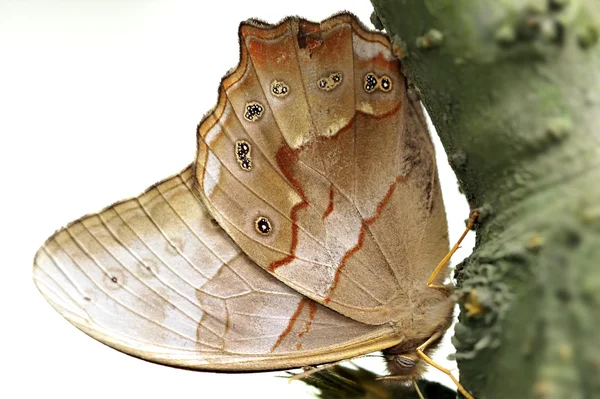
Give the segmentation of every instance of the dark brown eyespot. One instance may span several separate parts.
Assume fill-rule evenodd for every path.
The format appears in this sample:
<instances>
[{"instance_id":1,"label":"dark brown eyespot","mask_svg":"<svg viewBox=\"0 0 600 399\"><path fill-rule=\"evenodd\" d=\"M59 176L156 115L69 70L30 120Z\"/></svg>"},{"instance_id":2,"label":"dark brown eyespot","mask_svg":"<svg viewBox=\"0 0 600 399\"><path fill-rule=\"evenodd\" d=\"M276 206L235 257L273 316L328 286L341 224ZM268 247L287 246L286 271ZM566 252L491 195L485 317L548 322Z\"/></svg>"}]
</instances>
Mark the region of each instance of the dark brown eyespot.
<instances>
[{"instance_id":1,"label":"dark brown eyespot","mask_svg":"<svg viewBox=\"0 0 600 399\"><path fill-rule=\"evenodd\" d=\"M342 74L338 72L330 75L331 80L335 83L337 83L341 82L342 78Z\"/></svg>"},{"instance_id":2,"label":"dark brown eyespot","mask_svg":"<svg viewBox=\"0 0 600 399\"><path fill-rule=\"evenodd\" d=\"M274 80L271 84L271 93L276 97L282 97L286 96L289 92L289 87L284 81Z\"/></svg>"},{"instance_id":3,"label":"dark brown eyespot","mask_svg":"<svg viewBox=\"0 0 600 399\"><path fill-rule=\"evenodd\" d=\"M342 80L343 80L343 76L341 72L335 72L321 78L317 82L317 84L320 89L328 92L331 91L341 84Z\"/></svg>"},{"instance_id":4,"label":"dark brown eyespot","mask_svg":"<svg viewBox=\"0 0 600 399\"><path fill-rule=\"evenodd\" d=\"M258 233L262 235L269 235L272 230L271 224L269 220L265 217L261 216L256 219L255 224L255 228Z\"/></svg>"},{"instance_id":5,"label":"dark brown eyespot","mask_svg":"<svg viewBox=\"0 0 600 399\"><path fill-rule=\"evenodd\" d=\"M236 153L238 160L242 160L248 155L249 155L250 150L250 146L246 141L240 140L236 142Z\"/></svg>"},{"instance_id":6,"label":"dark brown eyespot","mask_svg":"<svg viewBox=\"0 0 600 399\"><path fill-rule=\"evenodd\" d=\"M243 140L239 140L235 142L234 150L236 159L241 168L246 171L250 171L252 168L252 160L250 156L251 150L251 145L247 142Z\"/></svg>"},{"instance_id":7,"label":"dark brown eyespot","mask_svg":"<svg viewBox=\"0 0 600 399\"><path fill-rule=\"evenodd\" d=\"M246 104L245 112L244 117L247 121L254 122L259 120L263 115L264 111L264 107L259 103L254 101Z\"/></svg>"},{"instance_id":8,"label":"dark brown eyespot","mask_svg":"<svg viewBox=\"0 0 600 399\"><path fill-rule=\"evenodd\" d=\"M391 78L385 75L381 77L379 82L380 84L380 89L384 92L388 92L392 90L392 82Z\"/></svg>"},{"instance_id":9,"label":"dark brown eyespot","mask_svg":"<svg viewBox=\"0 0 600 399\"><path fill-rule=\"evenodd\" d=\"M252 162L250 158L245 158L239 163L241 167L241 168L247 171L250 171L252 168Z\"/></svg>"},{"instance_id":10,"label":"dark brown eyespot","mask_svg":"<svg viewBox=\"0 0 600 399\"><path fill-rule=\"evenodd\" d=\"M363 86L366 92L368 93L372 93L377 87L378 81L376 75L371 72L366 74L364 78L364 82Z\"/></svg>"}]
</instances>

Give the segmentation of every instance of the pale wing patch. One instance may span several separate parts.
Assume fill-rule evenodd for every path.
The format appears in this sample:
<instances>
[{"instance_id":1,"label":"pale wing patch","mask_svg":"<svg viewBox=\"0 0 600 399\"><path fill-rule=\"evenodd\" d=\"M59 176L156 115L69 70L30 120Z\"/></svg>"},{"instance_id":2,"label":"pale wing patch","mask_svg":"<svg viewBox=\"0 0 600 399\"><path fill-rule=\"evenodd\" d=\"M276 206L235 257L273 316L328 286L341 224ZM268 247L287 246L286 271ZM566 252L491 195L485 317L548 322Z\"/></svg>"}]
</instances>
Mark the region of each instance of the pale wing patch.
<instances>
[{"instance_id":1,"label":"pale wing patch","mask_svg":"<svg viewBox=\"0 0 600 399\"><path fill-rule=\"evenodd\" d=\"M216 157L213 152L209 151L207 157L206 168L206 172L204 176L203 184L204 192L206 196L210 196L219 180L220 179L221 165L220 161Z\"/></svg>"},{"instance_id":2,"label":"pale wing patch","mask_svg":"<svg viewBox=\"0 0 600 399\"><path fill-rule=\"evenodd\" d=\"M216 124L206 133L205 140L208 144L212 144L216 141L218 136L222 134L222 127L218 124ZM222 118L226 120L229 116L231 112L231 110L230 106L226 106L223 111Z\"/></svg>"},{"instance_id":3,"label":"pale wing patch","mask_svg":"<svg viewBox=\"0 0 600 399\"><path fill-rule=\"evenodd\" d=\"M211 218L193 192L192 167L158 184L139 197L116 204L97 214L82 218L53 235L35 256L34 281L49 302L74 325L97 339L122 351L151 361L183 367L219 370L252 370L285 368L338 360L391 346L398 342L390 327L372 327L353 321L306 298L283 284L251 262Z\"/></svg>"},{"instance_id":4,"label":"pale wing patch","mask_svg":"<svg viewBox=\"0 0 600 399\"><path fill-rule=\"evenodd\" d=\"M389 61L393 61L395 57L390 50L388 46L378 42L370 41L364 39L360 36L354 32L353 37L353 49L355 56L365 60L376 58L378 56L382 56L385 60Z\"/></svg>"}]
</instances>

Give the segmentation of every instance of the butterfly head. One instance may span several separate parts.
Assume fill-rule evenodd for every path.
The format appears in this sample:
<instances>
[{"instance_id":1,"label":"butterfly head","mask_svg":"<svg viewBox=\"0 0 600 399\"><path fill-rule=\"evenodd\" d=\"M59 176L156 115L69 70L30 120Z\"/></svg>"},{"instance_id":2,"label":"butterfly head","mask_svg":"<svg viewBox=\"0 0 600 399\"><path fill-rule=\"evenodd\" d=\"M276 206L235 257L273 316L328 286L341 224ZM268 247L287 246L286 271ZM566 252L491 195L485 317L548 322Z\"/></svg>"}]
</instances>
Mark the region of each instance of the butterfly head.
<instances>
[{"instance_id":1,"label":"butterfly head","mask_svg":"<svg viewBox=\"0 0 600 399\"><path fill-rule=\"evenodd\" d=\"M391 379L396 381L407 382L421 378L425 371L427 364L418 353L418 348L422 348L425 353L429 353L437 347L440 343L442 334L437 332L431 335L418 337L410 339L406 339L393 347L383 350L383 355L386 360ZM441 331L445 331L444 327Z\"/></svg>"},{"instance_id":2,"label":"butterfly head","mask_svg":"<svg viewBox=\"0 0 600 399\"><path fill-rule=\"evenodd\" d=\"M417 354L416 350L412 352L407 352L399 354L390 354L387 349L384 353L384 356L387 362L387 366L391 376L393 376L393 381L409 382L420 377L425 371L426 364Z\"/></svg>"}]
</instances>

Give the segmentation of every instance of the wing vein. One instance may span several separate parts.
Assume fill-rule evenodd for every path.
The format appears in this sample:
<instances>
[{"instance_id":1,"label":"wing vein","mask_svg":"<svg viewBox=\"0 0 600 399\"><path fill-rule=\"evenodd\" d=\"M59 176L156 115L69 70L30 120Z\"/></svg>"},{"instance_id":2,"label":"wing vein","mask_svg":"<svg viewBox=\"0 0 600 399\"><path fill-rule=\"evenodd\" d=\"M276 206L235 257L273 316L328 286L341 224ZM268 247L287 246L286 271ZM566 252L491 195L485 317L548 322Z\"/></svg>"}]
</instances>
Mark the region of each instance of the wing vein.
<instances>
[{"instance_id":1,"label":"wing vein","mask_svg":"<svg viewBox=\"0 0 600 399\"><path fill-rule=\"evenodd\" d=\"M57 244L65 254L81 271L88 278L90 282L98 288L98 290L108 297L112 299L114 302L133 314L148 321L153 324L185 339L195 342L195 340L180 333L140 313L131 307L126 305L115 297L111 295L94 281L79 265L72 257L66 249L58 241ZM73 242L82 252L85 255L108 277L111 277L104 268L98 264L98 262L76 241L71 233L66 229ZM150 306L155 307L148 303L133 293L128 289L124 289L131 295Z\"/></svg>"}]
</instances>

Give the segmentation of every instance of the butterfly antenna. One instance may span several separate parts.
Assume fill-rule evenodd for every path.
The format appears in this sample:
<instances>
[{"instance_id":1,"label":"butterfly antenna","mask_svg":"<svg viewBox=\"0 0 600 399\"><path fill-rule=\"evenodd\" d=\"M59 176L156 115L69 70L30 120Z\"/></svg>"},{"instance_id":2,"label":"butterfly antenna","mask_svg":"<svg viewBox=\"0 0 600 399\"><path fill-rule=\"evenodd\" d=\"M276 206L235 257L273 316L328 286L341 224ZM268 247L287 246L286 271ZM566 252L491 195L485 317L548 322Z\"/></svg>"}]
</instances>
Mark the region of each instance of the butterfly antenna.
<instances>
[{"instance_id":1,"label":"butterfly antenna","mask_svg":"<svg viewBox=\"0 0 600 399\"><path fill-rule=\"evenodd\" d=\"M456 243L448 253L440 262L434 270L428 280L427 285L430 288L446 290L446 287L438 285L433 284L436 278L448 263L454 253L459 249L460 245L467 234L473 227L479 215L479 211L473 211L470 217L467 225L464 232Z\"/></svg>"}]
</instances>

